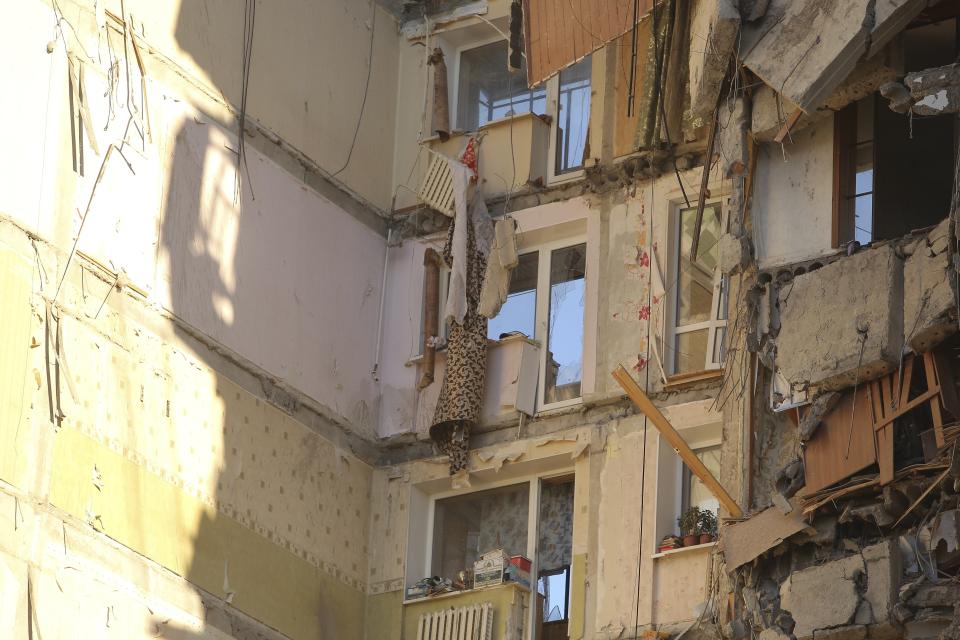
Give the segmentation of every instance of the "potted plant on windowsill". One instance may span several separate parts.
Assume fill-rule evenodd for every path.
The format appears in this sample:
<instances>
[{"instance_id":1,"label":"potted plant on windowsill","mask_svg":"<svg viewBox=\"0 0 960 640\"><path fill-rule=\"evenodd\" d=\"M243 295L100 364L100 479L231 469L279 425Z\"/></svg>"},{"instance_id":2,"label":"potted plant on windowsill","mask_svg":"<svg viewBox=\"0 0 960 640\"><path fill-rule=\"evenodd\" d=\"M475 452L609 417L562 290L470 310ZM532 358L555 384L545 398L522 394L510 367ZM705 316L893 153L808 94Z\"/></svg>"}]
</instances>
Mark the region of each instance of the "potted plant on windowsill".
<instances>
[{"instance_id":1,"label":"potted plant on windowsill","mask_svg":"<svg viewBox=\"0 0 960 640\"><path fill-rule=\"evenodd\" d=\"M683 540L683 547L694 546L699 543L700 527L701 511L697 506L693 506L683 511L677 521Z\"/></svg>"},{"instance_id":2,"label":"potted plant on windowsill","mask_svg":"<svg viewBox=\"0 0 960 640\"><path fill-rule=\"evenodd\" d=\"M699 511L698 527L700 532L699 535L699 543L704 544L712 542L716 539L718 527L718 522L716 514L712 511L708 509L704 509Z\"/></svg>"}]
</instances>

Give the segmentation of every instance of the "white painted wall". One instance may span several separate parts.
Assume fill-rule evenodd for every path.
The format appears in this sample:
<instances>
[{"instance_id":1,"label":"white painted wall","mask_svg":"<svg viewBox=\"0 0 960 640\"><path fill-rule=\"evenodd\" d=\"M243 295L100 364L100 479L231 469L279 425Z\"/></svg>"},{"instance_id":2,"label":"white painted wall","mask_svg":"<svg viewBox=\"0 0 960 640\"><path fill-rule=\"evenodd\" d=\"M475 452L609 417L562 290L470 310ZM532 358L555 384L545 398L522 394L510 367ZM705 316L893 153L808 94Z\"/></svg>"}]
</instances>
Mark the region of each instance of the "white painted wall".
<instances>
[{"instance_id":1,"label":"white painted wall","mask_svg":"<svg viewBox=\"0 0 960 640\"><path fill-rule=\"evenodd\" d=\"M236 190L235 137L217 124L218 104L172 72L160 57L146 55L150 138L145 144L136 132L121 146L127 122L125 76L121 71L111 120L107 76L109 54L106 35L98 40L92 22L79 13L74 26L90 59L83 69L99 155L86 140L83 175L74 170L66 48L56 33L54 12L42 2L26 2L0 9L0 53L23 64L7 65L1 74L7 86L16 86L18 98L0 103L0 145L0 211L68 253L77 234L99 169L111 142L123 150L112 154L91 204L77 247L115 272L125 271L130 283L147 292L151 299L237 354L308 395L364 433L375 434L377 422L377 390L373 375L385 238L315 192L248 144L242 194ZM356 161L389 182L389 166L381 171L361 153ZM55 286L63 265L45 265L48 286ZM64 25L66 45L83 59L80 43ZM339 129L348 129L353 121L343 117ZM287 22L301 23L291 9ZM265 25L276 24L276 16L263 18ZM49 41L55 42L52 54L45 51ZM122 42L112 52L122 56Z\"/></svg>"},{"instance_id":2,"label":"white painted wall","mask_svg":"<svg viewBox=\"0 0 960 640\"><path fill-rule=\"evenodd\" d=\"M833 165L833 138L832 119L828 119L793 134L793 144L786 145L766 144L760 146L751 212L754 228L754 241L760 268L816 257L832 252L831 244Z\"/></svg>"}]
</instances>

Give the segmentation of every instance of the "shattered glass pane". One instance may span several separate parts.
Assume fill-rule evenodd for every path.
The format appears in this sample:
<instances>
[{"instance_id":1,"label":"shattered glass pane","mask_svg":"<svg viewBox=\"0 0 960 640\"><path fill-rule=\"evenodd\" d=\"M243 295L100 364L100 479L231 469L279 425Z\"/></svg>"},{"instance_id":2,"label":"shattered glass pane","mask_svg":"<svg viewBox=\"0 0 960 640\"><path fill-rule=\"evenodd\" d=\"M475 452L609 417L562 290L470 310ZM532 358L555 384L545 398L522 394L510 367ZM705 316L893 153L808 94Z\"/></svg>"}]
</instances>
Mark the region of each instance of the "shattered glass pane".
<instances>
[{"instance_id":1,"label":"shattered glass pane","mask_svg":"<svg viewBox=\"0 0 960 640\"><path fill-rule=\"evenodd\" d=\"M538 273L538 252L532 252L519 256L519 265L512 270L508 296L498 315L489 320L487 337L493 341L512 333L520 333L532 339L535 333L536 292Z\"/></svg>"}]
</instances>

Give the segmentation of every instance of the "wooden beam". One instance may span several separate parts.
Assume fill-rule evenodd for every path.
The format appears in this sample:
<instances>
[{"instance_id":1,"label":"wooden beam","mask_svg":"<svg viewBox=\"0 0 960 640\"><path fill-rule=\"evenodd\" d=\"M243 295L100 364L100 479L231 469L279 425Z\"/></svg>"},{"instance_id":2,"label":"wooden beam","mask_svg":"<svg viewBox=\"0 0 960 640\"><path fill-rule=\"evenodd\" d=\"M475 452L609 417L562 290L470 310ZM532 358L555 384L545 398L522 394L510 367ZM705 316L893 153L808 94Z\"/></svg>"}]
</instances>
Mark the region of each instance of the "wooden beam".
<instances>
[{"instance_id":1,"label":"wooden beam","mask_svg":"<svg viewBox=\"0 0 960 640\"><path fill-rule=\"evenodd\" d=\"M643 412L676 451L691 470L714 495L733 518L739 518L743 516L742 510L684 440L643 391L625 368L621 365L614 371L612 375L639 409Z\"/></svg>"},{"instance_id":2,"label":"wooden beam","mask_svg":"<svg viewBox=\"0 0 960 640\"><path fill-rule=\"evenodd\" d=\"M803 114L802 110L798 108L789 116L775 137L773 142L782 143Z\"/></svg>"}]
</instances>

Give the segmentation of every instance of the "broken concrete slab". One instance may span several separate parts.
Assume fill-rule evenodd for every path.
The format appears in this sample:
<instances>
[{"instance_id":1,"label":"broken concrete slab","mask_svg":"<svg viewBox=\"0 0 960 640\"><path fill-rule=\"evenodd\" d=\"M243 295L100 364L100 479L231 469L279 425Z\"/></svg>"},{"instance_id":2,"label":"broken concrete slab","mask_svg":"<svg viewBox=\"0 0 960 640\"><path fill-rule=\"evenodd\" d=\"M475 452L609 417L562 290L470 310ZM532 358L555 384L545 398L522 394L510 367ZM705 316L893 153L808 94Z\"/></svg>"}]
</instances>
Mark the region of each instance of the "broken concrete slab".
<instances>
[{"instance_id":1,"label":"broken concrete slab","mask_svg":"<svg viewBox=\"0 0 960 640\"><path fill-rule=\"evenodd\" d=\"M799 425L799 433L800 441L805 442L811 438L816 430L822 422L825 416L833 410L842 398L842 394L835 392L828 392L819 396L814 400L806 414L802 418Z\"/></svg>"},{"instance_id":2,"label":"broken concrete slab","mask_svg":"<svg viewBox=\"0 0 960 640\"><path fill-rule=\"evenodd\" d=\"M909 91L914 102L911 110L918 115L938 115L946 113L955 113L960 110L960 64L955 63L944 67L934 68L908 74L904 79L904 83Z\"/></svg>"},{"instance_id":3,"label":"broken concrete slab","mask_svg":"<svg viewBox=\"0 0 960 640\"><path fill-rule=\"evenodd\" d=\"M752 255L752 246L750 240L745 236L735 236L729 233L725 233L720 237L718 247L719 256L718 265L721 272L725 275L729 275L738 271L748 264Z\"/></svg>"},{"instance_id":4,"label":"broken concrete slab","mask_svg":"<svg viewBox=\"0 0 960 640\"><path fill-rule=\"evenodd\" d=\"M857 382L874 379L893 370L897 363L903 340L903 263L890 245L881 245L833 262L815 271L800 275L779 291L779 307L781 328L777 338L777 364L782 375L794 388L819 387L824 390L845 388Z\"/></svg>"},{"instance_id":5,"label":"broken concrete slab","mask_svg":"<svg viewBox=\"0 0 960 640\"><path fill-rule=\"evenodd\" d=\"M795 134L809 126L832 116L834 112L871 94L900 75L903 67L902 44L896 41L883 48L883 53L859 62L847 78L829 96L824 103L808 113L804 113L790 129L791 134ZM754 90L752 103L751 130L757 141L772 142L788 118L800 107L770 86L762 85Z\"/></svg>"},{"instance_id":6,"label":"broken concrete slab","mask_svg":"<svg viewBox=\"0 0 960 640\"><path fill-rule=\"evenodd\" d=\"M733 54L740 25L740 12L734 0L694 0L690 10L689 90L692 119L709 118L716 107L722 83L727 70L730 57Z\"/></svg>"},{"instance_id":7,"label":"broken concrete slab","mask_svg":"<svg viewBox=\"0 0 960 640\"><path fill-rule=\"evenodd\" d=\"M894 540L888 539L880 543L863 548L861 554L865 563L867 575L867 584L864 600L869 606L872 617L869 624L876 625L883 625L893 622L893 606L898 601L902 572L902 562L898 547Z\"/></svg>"},{"instance_id":8,"label":"broken concrete slab","mask_svg":"<svg viewBox=\"0 0 960 640\"><path fill-rule=\"evenodd\" d=\"M823 0L773 0L763 19L743 27L740 50L745 52L744 65L807 113L822 105L833 92L852 72L858 60L883 47L928 5L927 0L856 0L840 3Z\"/></svg>"},{"instance_id":9,"label":"broken concrete slab","mask_svg":"<svg viewBox=\"0 0 960 640\"><path fill-rule=\"evenodd\" d=\"M948 217L919 241L904 265L904 306L903 317L906 343L916 352L928 351L956 331L956 279L953 269L949 233L949 218Z\"/></svg>"},{"instance_id":10,"label":"broken concrete slab","mask_svg":"<svg viewBox=\"0 0 960 640\"><path fill-rule=\"evenodd\" d=\"M866 569L864 559L859 555L852 555L828 563L793 572L780 587L781 608L791 613L795 623L793 633L797 640L808 640L820 635L821 630L848 625L854 618L859 604L858 583Z\"/></svg>"},{"instance_id":11,"label":"broken concrete slab","mask_svg":"<svg viewBox=\"0 0 960 640\"><path fill-rule=\"evenodd\" d=\"M918 608L927 607L940 607L953 606L960 601L960 584L949 582L945 582L941 584L926 584L918 586L906 602L910 605Z\"/></svg>"},{"instance_id":12,"label":"broken concrete slab","mask_svg":"<svg viewBox=\"0 0 960 640\"><path fill-rule=\"evenodd\" d=\"M814 634L815 640L864 640L867 636L867 627L862 624L855 624L817 630Z\"/></svg>"},{"instance_id":13,"label":"broken concrete slab","mask_svg":"<svg viewBox=\"0 0 960 640\"><path fill-rule=\"evenodd\" d=\"M725 102L720 114L717 136L717 145L720 156L720 166L724 177L728 178L746 173L749 162L749 151L747 135L750 115L748 105L745 99L741 97L732 101Z\"/></svg>"}]
</instances>

